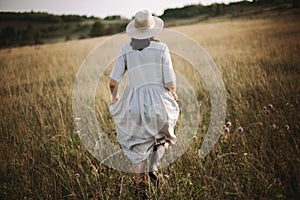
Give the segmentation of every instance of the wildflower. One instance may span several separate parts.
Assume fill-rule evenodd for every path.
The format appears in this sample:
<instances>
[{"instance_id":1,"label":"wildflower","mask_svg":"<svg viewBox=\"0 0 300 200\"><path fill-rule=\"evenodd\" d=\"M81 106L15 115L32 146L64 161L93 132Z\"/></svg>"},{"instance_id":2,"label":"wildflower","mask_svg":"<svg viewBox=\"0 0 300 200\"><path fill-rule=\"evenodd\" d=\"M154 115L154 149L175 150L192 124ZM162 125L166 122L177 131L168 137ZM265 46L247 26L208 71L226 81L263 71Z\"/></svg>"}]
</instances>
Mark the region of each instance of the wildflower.
<instances>
[{"instance_id":1,"label":"wildflower","mask_svg":"<svg viewBox=\"0 0 300 200\"><path fill-rule=\"evenodd\" d=\"M267 107L265 105L263 108L264 111L267 111Z\"/></svg>"},{"instance_id":2,"label":"wildflower","mask_svg":"<svg viewBox=\"0 0 300 200\"><path fill-rule=\"evenodd\" d=\"M80 177L80 174L79 173L75 173L74 176L76 177Z\"/></svg>"},{"instance_id":3,"label":"wildflower","mask_svg":"<svg viewBox=\"0 0 300 200\"><path fill-rule=\"evenodd\" d=\"M271 103L270 105L269 103L268 108L272 110L274 107Z\"/></svg>"},{"instance_id":4,"label":"wildflower","mask_svg":"<svg viewBox=\"0 0 300 200\"><path fill-rule=\"evenodd\" d=\"M229 120L226 124L226 127L231 127L232 124Z\"/></svg>"},{"instance_id":5,"label":"wildflower","mask_svg":"<svg viewBox=\"0 0 300 200\"><path fill-rule=\"evenodd\" d=\"M245 156L249 155L245 152L245 153L242 154Z\"/></svg>"},{"instance_id":6,"label":"wildflower","mask_svg":"<svg viewBox=\"0 0 300 200\"><path fill-rule=\"evenodd\" d=\"M286 130L289 130L290 128L288 124L285 125Z\"/></svg>"},{"instance_id":7,"label":"wildflower","mask_svg":"<svg viewBox=\"0 0 300 200\"><path fill-rule=\"evenodd\" d=\"M224 127L224 132L227 133L231 132L230 131L230 130L227 126L225 129Z\"/></svg>"},{"instance_id":8,"label":"wildflower","mask_svg":"<svg viewBox=\"0 0 300 200\"><path fill-rule=\"evenodd\" d=\"M80 121L82 119L78 117L77 118L76 116L75 121Z\"/></svg>"},{"instance_id":9,"label":"wildflower","mask_svg":"<svg viewBox=\"0 0 300 200\"><path fill-rule=\"evenodd\" d=\"M272 126L273 129L276 129L277 128L276 124L273 123Z\"/></svg>"},{"instance_id":10,"label":"wildflower","mask_svg":"<svg viewBox=\"0 0 300 200\"><path fill-rule=\"evenodd\" d=\"M239 127L238 130L239 133L242 133L243 132L243 128L241 127Z\"/></svg>"},{"instance_id":11,"label":"wildflower","mask_svg":"<svg viewBox=\"0 0 300 200\"><path fill-rule=\"evenodd\" d=\"M269 115L270 113L269 109L268 111L267 109L265 112L265 115Z\"/></svg>"}]
</instances>

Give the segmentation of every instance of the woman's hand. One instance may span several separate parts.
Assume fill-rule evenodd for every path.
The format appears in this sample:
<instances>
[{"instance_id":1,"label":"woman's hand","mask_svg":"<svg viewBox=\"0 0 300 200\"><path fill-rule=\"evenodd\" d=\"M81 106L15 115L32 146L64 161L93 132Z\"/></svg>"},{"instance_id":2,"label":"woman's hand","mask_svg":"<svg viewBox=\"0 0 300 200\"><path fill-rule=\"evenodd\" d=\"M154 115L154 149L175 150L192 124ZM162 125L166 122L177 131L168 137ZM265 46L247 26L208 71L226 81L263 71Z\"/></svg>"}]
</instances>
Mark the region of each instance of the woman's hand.
<instances>
[{"instance_id":1,"label":"woman's hand","mask_svg":"<svg viewBox=\"0 0 300 200\"><path fill-rule=\"evenodd\" d=\"M176 102L178 102L178 97L176 93L175 92L171 92L172 95Z\"/></svg>"},{"instance_id":2,"label":"woman's hand","mask_svg":"<svg viewBox=\"0 0 300 200\"><path fill-rule=\"evenodd\" d=\"M118 97L114 97L111 102L110 105L113 105L114 104L119 100Z\"/></svg>"},{"instance_id":3,"label":"woman's hand","mask_svg":"<svg viewBox=\"0 0 300 200\"><path fill-rule=\"evenodd\" d=\"M110 106L114 104L119 100L118 97L117 92L118 94L118 82L112 79L111 79L109 83L110 90L112 95L112 99L110 105Z\"/></svg>"},{"instance_id":4,"label":"woman's hand","mask_svg":"<svg viewBox=\"0 0 300 200\"><path fill-rule=\"evenodd\" d=\"M172 81L166 84L166 88L171 94L175 100L177 103L178 101L178 97L175 91L176 87L175 83Z\"/></svg>"}]
</instances>

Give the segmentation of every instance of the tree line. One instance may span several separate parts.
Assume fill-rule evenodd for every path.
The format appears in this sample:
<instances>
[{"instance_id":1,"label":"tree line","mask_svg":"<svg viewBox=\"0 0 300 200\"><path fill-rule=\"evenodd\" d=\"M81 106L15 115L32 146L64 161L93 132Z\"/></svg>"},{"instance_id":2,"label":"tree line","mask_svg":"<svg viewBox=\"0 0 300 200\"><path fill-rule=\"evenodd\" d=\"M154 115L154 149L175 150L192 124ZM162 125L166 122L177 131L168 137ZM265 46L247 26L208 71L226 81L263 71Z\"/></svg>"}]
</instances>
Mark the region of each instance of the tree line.
<instances>
[{"instance_id":1,"label":"tree line","mask_svg":"<svg viewBox=\"0 0 300 200\"><path fill-rule=\"evenodd\" d=\"M5 47L29 45L33 45L46 43L49 39L65 37L65 40L78 39L114 34L124 31L128 21L122 20L120 16L109 16L104 19L107 20L114 20L116 21L104 23L100 18L75 15L55 15L42 12L35 13L35 12L20 13L2 12L0 15L0 47Z\"/></svg>"},{"instance_id":2,"label":"tree line","mask_svg":"<svg viewBox=\"0 0 300 200\"><path fill-rule=\"evenodd\" d=\"M76 22L83 21L89 19L99 19L93 16L89 17L88 17L84 15L83 16L79 15L58 15L50 14L46 12L36 12L30 11L32 12L21 12L23 13L17 12L1 12L0 15L0 21L26 21L41 23L52 23L71 22Z\"/></svg>"},{"instance_id":3,"label":"tree line","mask_svg":"<svg viewBox=\"0 0 300 200\"><path fill-rule=\"evenodd\" d=\"M174 19L189 18L201 15L211 16L212 17L227 14L233 14L233 15L251 6L277 5L282 4L286 4L288 3L293 4L293 7L299 7L299 0L253 0L252 2L244 0L244 1L232 3L228 4L229 5L223 4L218 4L216 3L208 6L204 6L200 4L196 5L191 5L180 8L178 8L166 9L161 17L166 20L170 19Z\"/></svg>"},{"instance_id":4,"label":"tree line","mask_svg":"<svg viewBox=\"0 0 300 200\"><path fill-rule=\"evenodd\" d=\"M107 22L105 22L99 18L75 15L55 15L42 12L12 13L14 12L0 12L0 47L4 47L28 45L41 44L52 38L65 37L65 40L78 39L82 39L92 37L96 37L105 35L109 35L125 31L128 20L123 20L120 15L109 16L103 19ZM284 4L288 3L293 5L293 7L299 7L299 0L253 0L252 2L246 1L231 3L227 5L223 4L213 4L208 6L198 5L191 5L180 8L166 9L160 17L165 20L174 19L190 18L202 15L210 17L218 16L227 14L236 15L243 10L245 10L251 6L259 6ZM91 21L88 23L84 23L89 20Z\"/></svg>"}]
</instances>

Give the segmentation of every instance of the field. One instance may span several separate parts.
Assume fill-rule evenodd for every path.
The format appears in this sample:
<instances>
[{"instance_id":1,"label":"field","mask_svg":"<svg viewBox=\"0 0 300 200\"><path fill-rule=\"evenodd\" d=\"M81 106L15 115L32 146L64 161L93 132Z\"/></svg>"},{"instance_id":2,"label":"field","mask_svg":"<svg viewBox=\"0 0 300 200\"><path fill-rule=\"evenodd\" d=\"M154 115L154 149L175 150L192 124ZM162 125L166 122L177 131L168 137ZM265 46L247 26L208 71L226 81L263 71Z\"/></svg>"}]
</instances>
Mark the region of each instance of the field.
<instances>
[{"instance_id":1,"label":"field","mask_svg":"<svg viewBox=\"0 0 300 200\"><path fill-rule=\"evenodd\" d=\"M146 190L147 196L151 199L296 199L300 194L300 136L299 98L300 92L300 28L299 15L295 13L283 13L279 16L251 19L236 19L231 21L203 23L173 28L184 33L200 43L208 52L214 60L222 75L227 93L227 113L226 120L232 123L229 133L223 133L213 151L203 159L198 158L198 150L209 123L210 111L209 95L201 81L194 77L187 63L173 55L175 69L185 75L198 92L197 96L201 110L202 119L192 144L186 153L175 162L160 171L162 178L159 188L150 184ZM117 171L102 164L89 153L82 144L75 130L72 112L72 90L77 70L84 59L93 48L108 37L98 38L44 45L4 49L0 49L0 90L1 100L0 109L1 113L0 122L0 199L136 199L132 193L133 181L132 174ZM109 134L114 132L114 125L108 111L108 101L97 101L98 120L106 124L102 128ZM104 94L108 92L108 86L102 84ZM238 127L243 127L243 132L237 131Z\"/></svg>"}]
</instances>

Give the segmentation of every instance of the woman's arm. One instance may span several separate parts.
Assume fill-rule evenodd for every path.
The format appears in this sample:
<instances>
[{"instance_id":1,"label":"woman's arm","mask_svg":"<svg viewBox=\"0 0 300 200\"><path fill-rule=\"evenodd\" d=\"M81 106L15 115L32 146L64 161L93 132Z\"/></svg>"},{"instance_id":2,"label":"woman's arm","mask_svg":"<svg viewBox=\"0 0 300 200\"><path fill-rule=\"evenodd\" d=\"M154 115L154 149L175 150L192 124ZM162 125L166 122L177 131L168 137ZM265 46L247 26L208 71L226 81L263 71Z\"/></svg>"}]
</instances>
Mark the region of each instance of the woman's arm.
<instances>
[{"instance_id":1,"label":"woman's arm","mask_svg":"<svg viewBox=\"0 0 300 200\"><path fill-rule=\"evenodd\" d=\"M167 46L165 46L165 48L163 52L162 61L163 70L162 71L163 75L163 79L168 90L172 95L174 97L175 101L178 101L178 98L176 92L176 76L173 67L171 57L169 50Z\"/></svg>"},{"instance_id":2,"label":"woman's arm","mask_svg":"<svg viewBox=\"0 0 300 200\"><path fill-rule=\"evenodd\" d=\"M169 92L171 92L172 95L176 102L177 100L178 102L178 97L176 93L176 86L174 82L170 82L166 84L166 86Z\"/></svg>"},{"instance_id":3,"label":"woman's arm","mask_svg":"<svg viewBox=\"0 0 300 200\"><path fill-rule=\"evenodd\" d=\"M109 83L109 85L112 97L111 105L117 102L118 100L118 84L121 80L126 71L126 58L125 53L124 46L122 46L115 64L109 76L111 79Z\"/></svg>"},{"instance_id":4,"label":"woman's arm","mask_svg":"<svg viewBox=\"0 0 300 200\"><path fill-rule=\"evenodd\" d=\"M117 102L118 100L118 94L117 96L118 92L118 82L112 79L111 79L109 84L110 90L112 97L112 99L110 105L111 105Z\"/></svg>"}]
</instances>

